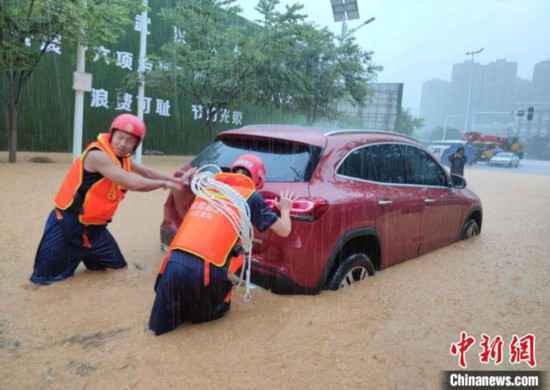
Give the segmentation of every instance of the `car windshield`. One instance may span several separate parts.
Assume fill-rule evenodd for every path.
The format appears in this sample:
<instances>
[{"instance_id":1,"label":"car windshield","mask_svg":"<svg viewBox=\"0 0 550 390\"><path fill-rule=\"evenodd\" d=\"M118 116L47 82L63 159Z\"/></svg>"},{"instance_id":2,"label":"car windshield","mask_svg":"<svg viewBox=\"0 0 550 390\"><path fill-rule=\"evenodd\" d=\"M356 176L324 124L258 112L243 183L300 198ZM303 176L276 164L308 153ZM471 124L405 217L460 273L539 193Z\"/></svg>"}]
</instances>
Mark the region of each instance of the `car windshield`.
<instances>
[{"instance_id":1,"label":"car windshield","mask_svg":"<svg viewBox=\"0 0 550 390\"><path fill-rule=\"evenodd\" d=\"M232 137L218 140L206 147L190 164L194 167L202 166L208 164L215 164L221 167L229 167L238 156L247 153L253 153L262 159L266 168L266 182L308 182L319 160L321 152L320 147L279 140L269 140L253 138L242 138Z\"/></svg>"},{"instance_id":2,"label":"car windshield","mask_svg":"<svg viewBox=\"0 0 550 390\"><path fill-rule=\"evenodd\" d=\"M511 153L498 153L497 152L496 157L512 157L515 156Z\"/></svg>"}]
</instances>

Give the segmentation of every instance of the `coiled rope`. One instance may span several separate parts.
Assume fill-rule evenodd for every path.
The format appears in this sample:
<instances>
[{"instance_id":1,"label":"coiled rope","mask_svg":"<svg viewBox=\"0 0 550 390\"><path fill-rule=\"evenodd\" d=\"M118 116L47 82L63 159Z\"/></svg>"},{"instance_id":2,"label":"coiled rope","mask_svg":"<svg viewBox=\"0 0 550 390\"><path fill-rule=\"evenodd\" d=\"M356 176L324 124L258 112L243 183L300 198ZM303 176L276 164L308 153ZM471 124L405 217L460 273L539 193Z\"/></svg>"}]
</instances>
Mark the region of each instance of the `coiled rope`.
<instances>
[{"instance_id":1,"label":"coiled rope","mask_svg":"<svg viewBox=\"0 0 550 390\"><path fill-rule=\"evenodd\" d=\"M245 261L242 267L237 285L240 287L245 279L245 288L244 301L249 302L251 298L251 269L253 237L254 232L251 221L251 213L247 201L235 190L230 186L215 179L214 175L222 171L219 166L212 164L208 164L199 168L193 176L191 183L191 189L196 196L202 198L212 207L227 219L239 237L245 256ZM246 269L246 280L244 277L245 267Z\"/></svg>"}]
</instances>

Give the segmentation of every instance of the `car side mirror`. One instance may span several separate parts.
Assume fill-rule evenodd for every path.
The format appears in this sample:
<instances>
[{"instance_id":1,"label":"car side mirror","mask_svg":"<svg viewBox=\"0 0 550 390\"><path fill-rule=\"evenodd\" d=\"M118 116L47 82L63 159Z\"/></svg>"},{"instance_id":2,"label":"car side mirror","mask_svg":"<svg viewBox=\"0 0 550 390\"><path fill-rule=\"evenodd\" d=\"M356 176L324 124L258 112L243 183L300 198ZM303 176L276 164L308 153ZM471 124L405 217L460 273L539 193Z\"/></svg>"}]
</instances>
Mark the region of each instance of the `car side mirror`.
<instances>
[{"instance_id":1,"label":"car side mirror","mask_svg":"<svg viewBox=\"0 0 550 390\"><path fill-rule=\"evenodd\" d=\"M466 180L462 176L455 174L451 174L451 186L454 188L462 189L466 187Z\"/></svg>"}]
</instances>

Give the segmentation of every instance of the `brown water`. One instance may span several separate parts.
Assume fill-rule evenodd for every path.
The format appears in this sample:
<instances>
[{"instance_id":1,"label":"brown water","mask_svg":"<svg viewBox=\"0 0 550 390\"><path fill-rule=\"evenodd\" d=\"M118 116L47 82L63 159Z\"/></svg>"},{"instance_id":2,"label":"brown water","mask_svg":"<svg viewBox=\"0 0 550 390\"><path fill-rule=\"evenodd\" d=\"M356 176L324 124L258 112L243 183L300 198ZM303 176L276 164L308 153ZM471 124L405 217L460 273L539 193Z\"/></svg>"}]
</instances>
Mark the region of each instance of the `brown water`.
<instances>
[{"instance_id":1,"label":"brown water","mask_svg":"<svg viewBox=\"0 0 550 390\"><path fill-rule=\"evenodd\" d=\"M153 285L160 260L158 228L166 192L129 193L110 229L130 264L126 271L88 272L81 266L74 277L52 286L33 288L27 281L46 217L51 208L53 196L69 164L69 155L47 155L55 160L54 164L28 163L29 158L38 154L19 153L19 164L8 165L5 151L0 155L1 200L0 213L0 389L183 389L187 388L270 389L439 389L441 371L458 369L456 357L450 355L449 348L463 330L479 339L482 333L503 336L506 347L514 334L535 333L538 369L550 370L550 177L510 174L505 172L465 171L470 186L484 202L484 231L479 238L459 243L377 273L375 277L353 288L337 292L326 291L317 296L278 296L257 288L250 304L243 303L238 293L228 316L211 323L184 327L159 338L145 330L153 298ZM169 173L184 161L174 157L145 157L145 163ZM478 345L467 353L468 368L480 369ZM527 368L525 362L515 367L505 361L499 368Z\"/></svg>"}]
</instances>

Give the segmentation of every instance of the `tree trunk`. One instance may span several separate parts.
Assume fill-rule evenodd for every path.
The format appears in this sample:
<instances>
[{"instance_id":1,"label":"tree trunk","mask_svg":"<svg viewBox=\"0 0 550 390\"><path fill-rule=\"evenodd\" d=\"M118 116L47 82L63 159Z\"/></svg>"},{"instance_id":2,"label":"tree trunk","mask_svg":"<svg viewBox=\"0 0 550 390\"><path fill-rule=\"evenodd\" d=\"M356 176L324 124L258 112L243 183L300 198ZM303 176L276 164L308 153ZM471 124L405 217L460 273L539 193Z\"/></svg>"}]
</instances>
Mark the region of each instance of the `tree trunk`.
<instances>
[{"instance_id":1,"label":"tree trunk","mask_svg":"<svg viewBox=\"0 0 550 390\"><path fill-rule=\"evenodd\" d=\"M8 138L9 162L14 163L16 162L17 142L17 116L18 118L17 106L14 101L10 99L8 106L6 110Z\"/></svg>"},{"instance_id":2,"label":"tree trunk","mask_svg":"<svg viewBox=\"0 0 550 390\"><path fill-rule=\"evenodd\" d=\"M208 132L208 136L209 142L212 142L213 138L213 123L212 119L213 112L212 107L208 107L207 110L207 120Z\"/></svg>"},{"instance_id":3,"label":"tree trunk","mask_svg":"<svg viewBox=\"0 0 550 390\"><path fill-rule=\"evenodd\" d=\"M209 138L209 142L212 142L213 138L213 122L209 119L207 123L208 129Z\"/></svg>"}]
</instances>

